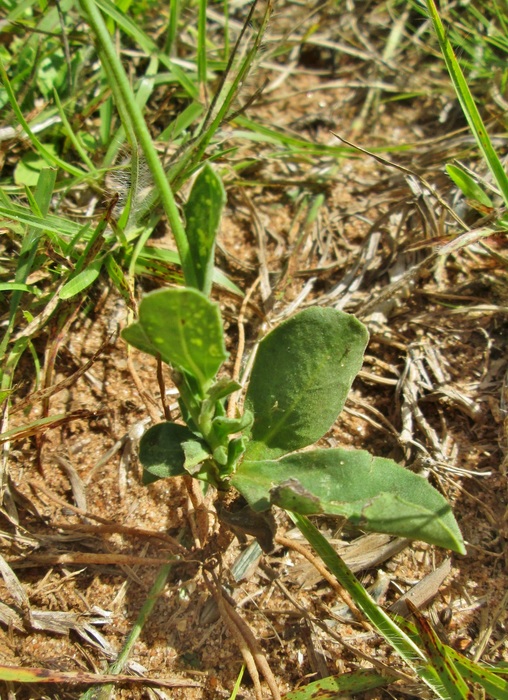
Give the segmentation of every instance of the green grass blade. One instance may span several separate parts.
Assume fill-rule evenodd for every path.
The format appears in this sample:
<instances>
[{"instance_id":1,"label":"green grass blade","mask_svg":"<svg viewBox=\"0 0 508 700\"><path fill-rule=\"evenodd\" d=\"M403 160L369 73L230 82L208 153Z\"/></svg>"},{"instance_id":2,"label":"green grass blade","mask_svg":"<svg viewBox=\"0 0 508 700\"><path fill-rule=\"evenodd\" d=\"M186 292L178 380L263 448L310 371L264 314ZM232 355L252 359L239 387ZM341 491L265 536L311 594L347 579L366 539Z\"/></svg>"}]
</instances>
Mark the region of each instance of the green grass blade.
<instances>
[{"instance_id":1,"label":"green grass blade","mask_svg":"<svg viewBox=\"0 0 508 700\"><path fill-rule=\"evenodd\" d=\"M67 219L54 215L39 216L35 215L26 207L9 202L9 206L0 205L0 216L13 221L64 236L74 236L84 228L80 225Z\"/></svg>"},{"instance_id":2,"label":"green grass blade","mask_svg":"<svg viewBox=\"0 0 508 700\"><path fill-rule=\"evenodd\" d=\"M508 681L503 676L508 676L508 667L504 667L500 665L490 666L476 662L466 657L451 647L447 645L442 644L442 652L459 673L462 680L474 684L479 684L486 692L489 696L498 700L508 700ZM413 623L403 618L398 618L399 625L418 643L423 645L422 635L420 627L417 629Z\"/></svg>"},{"instance_id":3,"label":"green grass blade","mask_svg":"<svg viewBox=\"0 0 508 700\"><path fill-rule=\"evenodd\" d=\"M111 167L115 161L123 145L127 134L131 149L131 155L133 160L138 157L136 154L138 150L136 135L132 127L130 118L126 111L124 111L124 120L112 138L103 162L105 167ZM138 88L135 94L135 99L140 109L143 110L154 89L155 82L154 80L158 65L158 58L152 58L149 62L145 75L140 81ZM113 75L110 73L106 59L104 66L110 81L114 100L117 105L123 105L123 101L122 94L117 89L116 82ZM131 189L132 185L135 181L135 177L131 182ZM131 167L135 167L134 162Z\"/></svg>"},{"instance_id":4,"label":"green grass blade","mask_svg":"<svg viewBox=\"0 0 508 700\"><path fill-rule=\"evenodd\" d=\"M488 695L497 700L508 700L508 681L501 677L496 673L496 669L481 665L469 659L450 647L446 647L448 657L452 659L456 668L460 673L463 678L473 683L478 683L485 691ZM505 675L508 671L506 668L504 671Z\"/></svg>"},{"instance_id":5,"label":"green grass blade","mask_svg":"<svg viewBox=\"0 0 508 700\"><path fill-rule=\"evenodd\" d=\"M206 20L207 0L199 0L198 21L198 47L197 56L198 78L200 93L206 95L207 67L207 31Z\"/></svg>"},{"instance_id":6,"label":"green grass blade","mask_svg":"<svg viewBox=\"0 0 508 700\"><path fill-rule=\"evenodd\" d=\"M165 53L170 56L176 53L176 43L179 19L180 19L181 4L181 0L171 0L169 7L169 15L168 28L165 46Z\"/></svg>"},{"instance_id":7,"label":"green grass blade","mask_svg":"<svg viewBox=\"0 0 508 700\"><path fill-rule=\"evenodd\" d=\"M9 79L2 62L0 60L0 76L3 82L3 86L7 93L12 108L20 124L30 140L33 146L49 166L57 166L66 172L77 177L82 178L87 175L87 172L73 166L56 156L41 143L29 126L24 117L19 107Z\"/></svg>"},{"instance_id":8,"label":"green grass blade","mask_svg":"<svg viewBox=\"0 0 508 700\"><path fill-rule=\"evenodd\" d=\"M3 367L0 371L2 396L2 402L4 393L9 395L15 370L20 359L29 344L29 339L26 337L22 337L15 341L6 359L3 363ZM36 369L37 381L39 381L39 375L36 364ZM0 434L0 439L5 433Z\"/></svg>"},{"instance_id":9,"label":"green grass blade","mask_svg":"<svg viewBox=\"0 0 508 700\"><path fill-rule=\"evenodd\" d=\"M299 153L310 156L318 156L328 155L338 157L342 157L355 153L351 149L343 146L329 146L312 142L304 139L289 135L285 133L258 123L242 115L234 119L235 125L242 127L246 131L236 131L234 135L238 138L247 138L250 140L277 145L291 153Z\"/></svg>"},{"instance_id":10,"label":"green grass blade","mask_svg":"<svg viewBox=\"0 0 508 700\"><path fill-rule=\"evenodd\" d=\"M134 309L135 307L133 290L132 275L127 275L121 265L117 263L113 255L108 254L104 260L105 268L111 281L123 298L129 308Z\"/></svg>"},{"instance_id":11,"label":"green grass blade","mask_svg":"<svg viewBox=\"0 0 508 700\"><path fill-rule=\"evenodd\" d=\"M470 697L470 690L448 654L445 646L440 640L426 619L412 603L408 599L408 604L415 620L415 624L419 634L420 639L427 654L429 661L438 674L443 687L447 693L450 700L468 700Z\"/></svg>"},{"instance_id":12,"label":"green grass blade","mask_svg":"<svg viewBox=\"0 0 508 700\"><path fill-rule=\"evenodd\" d=\"M18 285L24 285L32 269L42 231L36 227L30 226L23 239L17 260L17 266L14 278L14 282ZM54 169L44 168L40 174L34 197L34 203L41 216L45 216L49 208L57 174ZM4 356L14 325L23 291L33 291L31 290L23 290L20 286L14 288L9 307L9 321L0 346L0 360Z\"/></svg>"},{"instance_id":13,"label":"green grass blade","mask_svg":"<svg viewBox=\"0 0 508 700\"><path fill-rule=\"evenodd\" d=\"M62 413L31 421L30 423L11 429L0 434L0 444L24 439L40 432L44 429L55 428L59 426L63 423L69 420L72 414L68 413ZM28 342L28 338L21 338L16 343L10 355L10 362L12 357L16 356L16 364Z\"/></svg>"},{"instance_id":14,"label":"green grass blade","mask_svg":"<svg viewBox=\"0 0 508 700\"><path fill-rule=\"evenodd\" d=\"M397 652L401 657L440 698L447 699L448 695L443 693L443 686L436 671L429 664L427 658L415 643L374 601L335 551L331 545L306 517L287 511L289 516L297 526L334 576L352 597L358 607L375 627L378 632Z\"/></svg>"},{"instance_id":15,"label":"green grass blade","mask_svg":"<svg viewBox=\"0 0 508 700\"><path fill-rule=\"evenodd\" d=\"M115 24L126 34L149 56L158 53L158 48L154 41L144 32L140 29L139 25L123 13L122 10L109 0L97 0L96 5L108 18L112 19Z\"/></svg>"},{"instance_id":16,"label":"green grass blade","mask_svg":"<svg viewBox=\"0 0 508 700\"><path fill-rule=\"evenodd\" d=\"M259 30L256 34L253 45L240 65L236 75L223 100L215 116L213 116L213 102L203 126L203 130L207 135L202 148L201 154L213 135L225 118L230 108L233 101L239 92L240 86L245 80L259 51L271 14L273 8L271 3L267 2ZM240 42L246 27L245 24L241 33L230 60L232 60L238 51ZM248 17L249 20L256 5L254 1ZM220 91L218 91L215 101L219 102Z\"/></svg>"},{"instance_id":17,"label":"green grass blade","mask_svg":"<svg viewBox=\"0 0 508 700\"><path fill-rule=\"evenodd\" d=\"M25 185L25 195L32 211L35 216L42 217L42 213L40 209L39 204L32 193L31 189Z\"/></svg>"},{"instance_id":18,"label":"green grass blade","mask_svg":"<svg viewBox=\"0 0 508 700\"><path fill-rule=\"evenodd\" d=\"M213 99L198 135L176 164L170 171L170 178L177 190L201 161L208 145L221 124L225 119L233 101L237 95L241 84L246 78L259 49L272 9L271 3L267 3L260 28L256 35L253 47L247 52L247 56L243 60L231 85L226 89L223 84L220 85L216 94ZM233 58L237 51L246 26L245 24L224 74L225 77L230 69ZM247 21L251 18L256 3L254 2L249 13ZM224 88L225 96L221 96Z\"/></svg>"},{"instance_id":19,"label":"green grass blade","mask_svg":"<svg viewBox=\"0 0 508 700\"><path fill-rule=\"evenodd\" d=\"M74 268L72 276L66 286L82 272L96 263L99 254L105 242L103 236L109 222L109 217L107 212L94 229L87 241L85 248L80 254ZM72 251L69 245L69 255Z\"/></svg>"},{"instance_id":20,"label":"green grass blade","mask_svg":"<svg viewBox=\"0 0 508 700\"><path fill-rule=\"evenodd\" d=\"M176 117L164 130L159 136L159 140L163 142L173 141L180 136L182 132L190 127L202 114L204 109L202 105L196 102L193 102L176 116Z\"/></svg>"},{"instance_id":21,"label":"green grass blade","mask_svg":"<svg viewBox=\"0 0 508 700\"><path fill-rule=\"evenodd\" d=\"M99 131L101 144L106 145L110 143L112 132L113 103L110 95L99 107L100 120Z\"/></svg>"},{"instance_id":22,"label":"green grass blade","mask_svg":"<svg viewBox=\"0 0 508 700\"><path fill-rule=\"evenodd\" d=\"M360 669L360 670L335 676L331 676L311 683L295 691L290 692L284 696L284 700L317 700L321 697L325 698L348 697L352 694L363 693L377 688L384 687L390 684L391 679L385 675L387 670L383 670L383 675L376 671L371 669Z\"/></svg>"},{"instance_id":23,"label":"green grass blade","mask_svg":"<svg viewBox=\"0 0 508 700\"><path fill-rule=\"evenodd\" d=\"M241 684L245 670L245 665L242 665L240 671L236 680L235 685L231 694L229 700L236 700L236 699L241 687Z\"/></svg>"},{"instance_id":24,"label":"green grass blade","mask_svg":"<svg viewBox=\"0 0 508 700\"><path fill-rule=\"evenodd\" d=\"M462 109L470 128L494 178L499 188L506 206L508 206L508 177L494 148L487 133L486 129L461 68L455 56L452 46L442 22L434 0L426 0L427 7L433 23L440 47L444 59Z\"/></svg>"},{"instance_id":25,"label":"green grass blade","mask_svg":"<svg viewBox=\"0 0 508 700\"><path fill-rule=\"evenodd\" d=\"M198 101L200 98L199 90L194 80L194 75L186 73L182 68L175 63L171 63L168 67L176 80L190 97L192 99ZM164 61L161 57L161 62L164 63Z\"/></svg>"},{"instance_id":26,"label":"green grass blade","mask_svg":"<svg viewBox=\"0 0 508 700\"><path fill-rule=\"evenodd\" d=\"M60 290L59 294L60 300L67 300L76 296L84 291L93 284L99 275L103 263L102 259L97 258L90 263L86 268L77 274L72 276L67 283L66 282Z\"/></svg>"},{"instance_id":27,"label":"green grass blade","mask_svg":"<svg viewBox=\"0 0 508 700\"><path fill-rule=\"evenodd\" d=\"M139 45L139 46L149 57L157 57L160 61L174 76L191 98L195 99L199 99L199 90L195 84L188 78L183 70L170 59L166 53L160 51L158 47L152 39L142 31L136 23L128 17L117 7L109 0L96 0L96 5L105 15L113 20L117 26Z\"/></svg>"},{"instance_id":28,"label":"green grass blade","mask_svg":"<svg viewBox=\"0 0 508 700\"><path fill-rule=\"evenodd\" d=\"M72 143L76 151L80 156L83 162L87 167L90 173L94 178L98 178L98 173L93 163L86 152L86 151L78 136L74 132L67 118L56 89L53 89L53 96L58 109L59 114L62 120L62 124L65 132Z\"/></svg>"},{"instance_id":29,"label":"green grass blade","mask_svg":"<svg viewBox=\"0 0 508 700\"><path fill-rule=\"evenodd\" d=\"M0 282L0 291L3 292L17 291L26 292L40 296L41 293L39 289L33 285L29 285L21 283L15 283L6 282L4 283Z\"/></svg>"},{"instance_id":30,"label":"green grass blade","mask_svg":"<svg viewBox=\"0 0 508 700\"><path fill-rule=\"evenodd\" d=\"M461 168L453 164L448 164L444 167L449 176L461 191L467 199L477 202L488 208L492 208L493 204L490 198L471 176Z\"/></svg>"},{"instance_id":31,"label":"green grass blade","mask_svg":"<svg viewBox=\"0 0 508 700\"><path fill-rule=\"evenodd\" d=\"M121 673L131 653L133 648L141 633L145 624L152 612L160 597L166 584L167 579L173 567L173 563L169 563L162 566L150 591L145 602L141 608L133 627L125 642L124 646L117 659L109 668L109 674L113 675L117 675ZM80 700L108 700L113 696L114 688L114 684L108 684L98 688L92 688L80 696Z\"/></svg>"}]
</instances>

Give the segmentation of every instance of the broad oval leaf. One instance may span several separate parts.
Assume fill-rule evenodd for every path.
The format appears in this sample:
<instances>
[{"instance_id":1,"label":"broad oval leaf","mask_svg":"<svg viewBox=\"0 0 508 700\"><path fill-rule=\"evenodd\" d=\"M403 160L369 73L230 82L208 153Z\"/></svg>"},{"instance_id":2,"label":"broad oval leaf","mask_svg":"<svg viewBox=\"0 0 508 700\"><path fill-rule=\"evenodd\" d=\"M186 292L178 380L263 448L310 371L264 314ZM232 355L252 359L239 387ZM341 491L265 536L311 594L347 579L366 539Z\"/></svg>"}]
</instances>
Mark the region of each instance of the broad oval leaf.
<instances>
[{"instance_id":1,"label":"broad oval leaf","mask_svg":"<svg viewBox=\"0 0 508 700\"><path fill-rule=\"evenodd\" d=\"M144 469L143 480L145 484L150 483L161 478L173 477L189 473L199 464L210 456L204 444L185 426L169 422L164 422L151 427L143 436L140 441L139 458Z\"/></svg>"},{"instance_id":2,"label":"broad oval leaf","mask_svg":"<svg viewBox=\"0 0 508 700\"><path fill-rule=\"evenodd\" d=\"M157 357L176 368L193 376L203 390L207 388L227 356L224 344L222 322L218 305L210 300L202 293L193 289L176 289L156 290L144 297L139 306L139 321L124 329L122 336L125 340L139 349Z\"/></svg>"},{"instance_id":3,"label":"broad oval leaf","mask_svg":"<svg viewBox=\"0 0 508 700\"><path fill-rule=\"evenodd\" d=\"M368 333L364 325L353 316L334 309L313 307L303 311L283 323L268 334L259 345L244 405L255 415L251 438L246 454L248 459L274 458L312 444L322 437L335 421L345 402L353 381L363 362L363 353L368 341Z\"/></svg>"},{"instance_id":4,"label":"broad oval leaf","mask_svg":"<svg viewBox=\"0 0 508 700\"><path fill-rule=\"evenodd\" d=\"M445 498L422 477L385 458L375 457L362 450L329 449L309 451L285 457L279 460L243 461L232 478L232 483L256 511L266 509L273 503L302 514L321 513L346 517L353 523L365 530L385 533L397 536L421 540L465 554L465 549L461 534L450 507Z\"/></svg>"}]
</instances>

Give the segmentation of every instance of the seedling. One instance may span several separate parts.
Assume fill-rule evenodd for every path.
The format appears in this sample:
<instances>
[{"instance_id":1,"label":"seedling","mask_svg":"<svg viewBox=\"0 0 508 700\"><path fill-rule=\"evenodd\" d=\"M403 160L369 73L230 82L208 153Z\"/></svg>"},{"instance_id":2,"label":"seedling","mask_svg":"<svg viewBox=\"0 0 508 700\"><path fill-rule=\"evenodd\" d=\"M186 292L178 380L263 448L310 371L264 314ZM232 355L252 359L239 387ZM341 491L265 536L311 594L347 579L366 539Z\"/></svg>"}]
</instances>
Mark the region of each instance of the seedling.
<instances>
[{"instance_id":1,"label":"seedling","mask_svg":"<svg viewBox=\"0 0 508 700\"><path fill-rule=\"evenodd\" d=\"M145 484L161 478L190 475L203 481L222 492L235 487L254 511L263 512L275 505L303 515L320 514L343 516L360 528L425 541L465 553L464 542L447 501L422 477L388 459L373 456L364 450L328 449L301 450L314 444L330 429L344 405L354 379L360 369L369 335L364 325L353 316L331 308L311 307L280 324L260 342L245 397L243 413L227 416L227 400L242 387L220 371L227 358L220 307L197 288L174 288L151 292L140 303L138 321L123 330L124 339L137 348L161 359L172 368L184 424L169 421L152 426L141 439L140 452ZM202 290L209 291L213 242L219 219L216 212L223 206L222 185L210 166L206 166L196 181L188 204L187 234L195 272Z\"/></svg>"},{"instance_id":2,"label":"seedling","mask_svg":"<svg viewBox=\"0 0 508 700\"><path fill-rule=\"evenodd\" d=\"M326 514L343 516L363 529L426 541L465 553L462 537L448 503L426 480L388 459L372 456L364 450L319 449L297 452L315 443L332 426L344 404L353 380L360 368L368 337L366 328L355 317L330 308L308 308L273 329L259 344L241 415L226 417L227 397L241 388L238 383L218 374L227 356L219 307L198 290L177 288L155 291L141 301L138 321L124 330L123 337L135 347L159 358L173 368L173 377L180 393L181 413L186 425L166 421L150 428L141 440L140 455L146 483L162 478L189 474L223 491L235 486L254 511L264 511L276 505L301 514Z\"/></svg>"}]
</instances>

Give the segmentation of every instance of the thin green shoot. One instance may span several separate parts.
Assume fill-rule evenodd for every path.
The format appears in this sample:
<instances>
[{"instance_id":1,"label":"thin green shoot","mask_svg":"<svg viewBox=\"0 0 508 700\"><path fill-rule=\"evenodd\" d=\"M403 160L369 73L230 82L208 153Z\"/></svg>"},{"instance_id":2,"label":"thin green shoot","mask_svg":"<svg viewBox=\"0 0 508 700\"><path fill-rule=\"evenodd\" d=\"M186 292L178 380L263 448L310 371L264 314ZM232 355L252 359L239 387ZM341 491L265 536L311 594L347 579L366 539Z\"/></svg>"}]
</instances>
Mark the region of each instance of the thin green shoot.
<instances>
[{"instance_id":1,"label":"thin green shoot","mask_svg":"<svg viewBox=\"0 0 508 700\"><path fill-rule=\"evenodd\" d=\"M56 89L53 89L53 97L57 106L58 112L61 118L63 127L66 134L84 163L87 167L91 175L94 179L98 178L99 174L95 166L89 157L79 137L79 135L75 134L68 120Z\"/></svg>"},{"instance_id":2,"label":"thin green shoot","mask_svg":"<svg viewBox=\"0 0 508 700\"><path fill-rule=\"evenodd\" d=\"M42 231L34 227L29 227L24 236L19 253L14 281L19 284L25 284L32 269ZM49 209L56 179L56 171L52 169L44 169L41 173L32 203L38 210L38 216L45 216ZM11 297L9 311L9 321L0 345L0 361L4 357L15 322L23 292L19 289L14 291Z\"/></svg>"},{"instance_id":3,"label":"thin green shoot","mask_svg":"<svg viewBox=\"0 0 508 700\"><path fill-rule=\"evenodd\" d=\"M245 666L244 663L241 667L232 692L230 696L229 700L236 700L237 696L240 691L242 681L245 670Z\"/></svg>"},{"instance_id":4,"label":"thin green shoot","mask_svg":"<svg viewBox=\"0 0 508 700\"><path fill-rule=\"evenodd\" d=\"M18 121L29 138L33 146L42 157L47 162L49 166L57 166L72 175L81 179L88 177L88 173L68 163L52 153L41 143L26 121L19 107L9 79L1 60L0 61L0 74L12 108L16 116Z\"/></svg>"},{"instance_id":5,"label":"thin green shoot","mask_svg":"<svg viewBox=\"0 0 508 700\"><path fill-rule=\"evenodd\" d=\"M198 7L198 30L197 53L197 61L198 75L199 91L206 103L207 69L207 19L206 15L207 9L207 0L199 0Z\"/></svg>"},{"instance_id":6,"label":"thin green shoot","mask_svg":"<svg viewBox=\"0 0 508 700\"><path fill-rule=\"evenodd\" d=\"M165 45L165 53L171 57L177 52L176 44L181 8L181 0L175 0L169 3L169 16L167 33Z\"/></svg>"},{"instance_id":7,"label":"thin green shoot","mask_svg":"<svg viewBox=\"0 0 508 700\"><path fill-rule=\"evenodd\" d=\"M152 613L166 584L168 577L172 570L174 563L170 562L161 567L144 603L117 659L109 668L108 673L112 675L117 675L121 673L126 664L135 644L139 638L147 621ZM91 688L80 696L80 700L110 700L113 696L115 691L114 684L107 684L100 687Z\"/></svg>"},{"instance_id":8,"label":"thin green shoot","mask_svg":"<svg viewBox=\"0 0 508 700\"><path fill-rule=\"evenodd\" d=\"M184 171L190 161L200 162L213 136L225 119L233 101L238 94L240 86L247 76L258 51L267 26L271 11L271 4L267 3L260 27L255 37L253 45L242 62L231 84L227 89L226 96L222 98L222 89L223 83L219 86L200 130L200 134L180 159L177 165L173 168L170 176L177 189L189 174ZM231 67L239 46L256 5L255 1L251 7L250 11L231 56L223 78L224 82Z\"/></svg>"}]
</instances>

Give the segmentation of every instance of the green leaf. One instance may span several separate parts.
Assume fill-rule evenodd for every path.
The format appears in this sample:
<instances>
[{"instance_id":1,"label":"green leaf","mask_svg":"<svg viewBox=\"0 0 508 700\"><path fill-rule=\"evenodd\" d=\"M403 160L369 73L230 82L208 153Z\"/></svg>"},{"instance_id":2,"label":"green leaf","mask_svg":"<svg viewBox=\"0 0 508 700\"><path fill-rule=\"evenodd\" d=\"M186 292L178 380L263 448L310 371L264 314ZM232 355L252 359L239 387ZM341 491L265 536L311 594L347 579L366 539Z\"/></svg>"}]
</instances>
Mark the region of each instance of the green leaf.
<instances>
[{"instance_id":1,"label":"green leaf","mask_svg":"<svg viewBox=\"0 0 508 700\"><path fill-rule=\"evenodd\" d=\"M445 166L448 174L467 199L476 201L488 208L493 208L493 204L491 200L471 176L461 168L452 164L448 164Z\"/></svg>"},{"instance_id":2,"label":"green leaf","mask_svg":"<svg viewBox=\"0 0 508 700\"><path fill-rule=\"evenodd\" d=\"M368 336L367 330L355 317L334 309L314 307L303 311L283 323L268 334L259 345L244 406L254 414L252 441L246 451L247 459L274 458L312 444L322 437L335 421L345 402L353 380L361 367Z\"/></svg>"},{"instance_id":3,"label":"green leaf","mask_svg":"<svg viewBox=\"0 0 508 700\"><path fill-rule=\"evenodd\" d=\"M212 404L226 397L242 388L241 384L227 377L223 377L213 384L207 392L208 399Z\"/></svg>"},{"instance_id":4,"label":"green leaf","mask_svg":"<svg viewBox=\"0 0 508 700\"><path fill-rule=\"evenodd\" d=\"M390 677L384 672L389 669L383 669L383 675L374 669L369 668L367 669L360 669L356 671L328 677L312 682L307 685L289 693L284 696L284 700L323 700L349 696L349 694L354 694L389 685L391 681Z\"/></svg>"},{"instance_id":5,"label":"green leaf","mask_svg":"<svg viewBox=\"0 0 508 700\"><path fill-rule=\"evenodd\" d=\"M30 151L24 154L18 162L14 171L14 182L18 185L24 185L29 187L33 187L37 185L41 171L47 167L46 159L37 153ZM56 150L55 145L50 143L45 145L46 150L53 156L56 156Z\"/></svg>"},{"instance_id":6,"label":"green leaf","mask_svg":"<svg viewBox=\"0 0 508 700\"><path fill-rule=\"evenodd\" d=\"M139 349L161 359L170 365L193 376L204 392L227 357L224 344L222 323L218 305L195 289L176 289L158 290L147 295L142 301L139 308L139 321L124 329L122 335L125 340Z\"/></svg>"},{"instance_id":7,"label":"green leaf","mask_svg":"<svg viewBox=\"0 0 508 700\"><path fill-rule=\"evenodd\" d=\"M182 443L182 447L185 455L185 460L184 467L187 472L192 475L196 475L199 473L201 464L211 456L205 443L194 436L193 440L188 440Z\"/></svg>"},{"instance_id":8,"label":"green leaf","mask_svg":"<svg viewBox=\"0 0 508 700\"><path fill-rule=\"evenodd\" d=\"M34 285L29 285L21 283L12 283L6 282L4 283L0 283L0 292L19 291L24 291L33 294L38 297L42 294L40 290Z\"/></svg>"},{"instance_id":9,"label":"green leaf","mask_svg":"<svg viewBox=\"0 0 508 700\"><path fill-rule=\"evenodd\" d=\"M252 421L252 414L247 411L239 418L229 418L225 416L217 416L213 419L212 424L213 430L218 439L221 440L228 435L241 432L251 425Z\"/></svg>"},{"instance_id":10,"label":"green leaf","mask_svg":"<svg viewBox=\"0 0 508 700\"><path fill-rule=\"evenodd\" d=\"M194 433L184 426L169 422L164 422L151 427L142 437L140 443L139 457L144 469L143 480L145 484L161 478L179 476L187 473L187 468L191 470L198 464L210 456L204 444L200 442Z\"/></svg>"},{"instance_id":11,"label":"green leaf","mask_svg":"<svg viewBox=\"0 0 508 700\"><path fill-rule=\"evenodd\" d=\"M206 164L196 178L184 211L186 219L186 232L198 287L206 296L210 293L212 284L215 240L220 225L222 210L226 200L225 191L221 180L210 165Z\"/></svg>"},{"instance_id":12,"label":"green leaf","mask_svg":"<svg viewBox=\"0 0 508 700\"><path fill-rule=\"evenodd\" d=\"M470 700L471 696L469 688L465 680L455 665L452 658L447 653L447 647L443 644L430 624L413 603L409 599L408 604L414 618L416 627L428 659L428 666L434 669L437 673L447 696L452 700Z\"/></svg>"},{"instance_id":13,"label":"green leaf","mask_svg":"<svg viewBox=\"0 0 508 700\"><path fill-rule=\"evenodd\" d=\"M241 457L245 452L246 444L248 444L248 440L242 436L243 437L234 438L229 441L228 447L227 470L226 470L228 474L234 471L236 468L237 463Z\"/></svg>"},{"instance_id":14,"label":"green leaf","mask_svg":"<svg viewBox=\"0 0 508 700\"><path fill-rule=\"evenodd\" d=\"M61 289L59 293L60 299L65 300L72 298L92 285L99 275L103 263L103 259L96 259L83 270L69 280Z\"/></svg>"},{"instance_id":15,"label":"green leaf","mask_svg":"<svg viewBox=\"0 0 508 700\"><path fill-rule=\"evenodd\" d=\"M276 461L242 461L232 479L232 483L256 511L266 509L273 503L304 514L319 513L344 516L361 529L426 541L465 554L465 549L461 534L449 505L442 495L422 477L385 458L375 457L362 450L329 449L310 451L288 456Z\"/></svg>"},{"instance_id":16,"label":"green leaf","mask_svg":"<svg viewBox=\"0 0 508 700\"><path fill-rule=\"evenodd\" d=\"M54 89L60 90L64 83L67 70L67 65L65 59L63 48L55 51L49 55L42 58L40 62L36 73L37 77L37 82L42 94L48 99Z\"/></svg>"}]
</instances>

